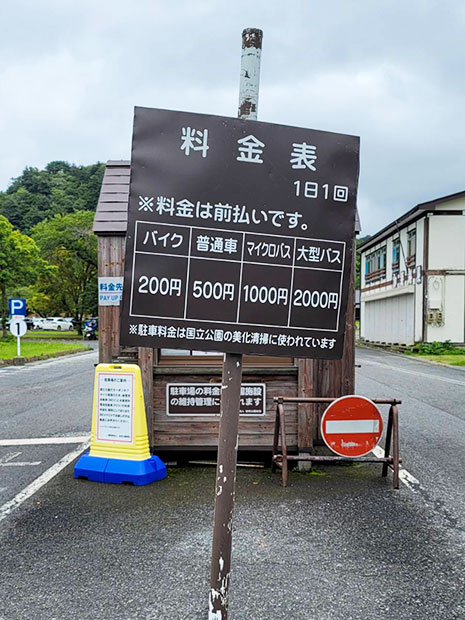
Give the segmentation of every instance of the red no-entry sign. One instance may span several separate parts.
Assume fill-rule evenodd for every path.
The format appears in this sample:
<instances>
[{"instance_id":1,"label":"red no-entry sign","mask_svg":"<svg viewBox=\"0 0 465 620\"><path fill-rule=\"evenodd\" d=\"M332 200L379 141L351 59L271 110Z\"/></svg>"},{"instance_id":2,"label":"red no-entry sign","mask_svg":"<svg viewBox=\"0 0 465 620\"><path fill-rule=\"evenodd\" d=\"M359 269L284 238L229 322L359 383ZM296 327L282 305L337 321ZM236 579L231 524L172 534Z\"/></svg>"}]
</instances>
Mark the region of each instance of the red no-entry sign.
<instances>
[{"instance_id":1,"label":"red no-entry sign","mask_svg":"<svg viewBox=\"0 0 465 620\"><path fill-rule=\"evenodd\" d=\"M333 402L326 410L321 421L321 434L327 446L338 455L346 457L358 457L369 453L378 443L381 437L383 429L383 424L381 416L375 404L365 397L351 395L342 397Z\"/></svg>"}]
</instances>

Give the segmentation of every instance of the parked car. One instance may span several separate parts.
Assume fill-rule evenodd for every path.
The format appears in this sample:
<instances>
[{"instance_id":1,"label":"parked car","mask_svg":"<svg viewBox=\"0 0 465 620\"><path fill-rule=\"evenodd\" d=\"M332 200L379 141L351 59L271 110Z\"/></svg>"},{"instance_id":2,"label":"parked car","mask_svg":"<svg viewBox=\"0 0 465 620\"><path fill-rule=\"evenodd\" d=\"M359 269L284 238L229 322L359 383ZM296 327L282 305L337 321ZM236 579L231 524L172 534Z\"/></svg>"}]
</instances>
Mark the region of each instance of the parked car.
<instances>
[{"instance_id":1,"label":"parked car","mask_svg":"<svg viewBox=\"0 0 465 620\"><path fill-rule=\"evenodd\" d=\"M74 328L72 323L70 320L60 317L47 317L42 324L42 329L46 330L67 331L72 331Z\"/></svg>"},{"instance_id":2,"label":"parked car","mask_svg":"<svg viewBox=\"0 0 465 620\"><path fill-rule=\"evenodd\" d=\"M43 323L46 319L42 317L33 317L32 319L33 325L33 329L42 329L42 327Z\"/></svg>"},{"instance_id":3,"label":"parked car","mask_svg":"<svg viewBox=\"0 0 465 620\"><path fill-rule=\"evenodd\" d=\"M65 321L66 320L72 323L74 329L77 330L78 322L74 317L65 317Z\"/></svg>"}]
</instances>

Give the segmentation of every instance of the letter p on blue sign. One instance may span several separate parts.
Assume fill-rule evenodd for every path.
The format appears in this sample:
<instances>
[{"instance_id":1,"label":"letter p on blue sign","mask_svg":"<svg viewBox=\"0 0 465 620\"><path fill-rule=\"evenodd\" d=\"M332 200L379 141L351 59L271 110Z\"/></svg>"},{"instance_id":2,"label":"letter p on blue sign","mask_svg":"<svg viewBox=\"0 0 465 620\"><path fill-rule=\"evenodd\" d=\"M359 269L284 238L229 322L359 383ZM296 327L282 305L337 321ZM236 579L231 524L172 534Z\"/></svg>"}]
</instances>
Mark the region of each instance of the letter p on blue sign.
<instances>
[{"instance_id":1,"label":"letter p on blue sign","mask_svg":"<svg viewBox=\"0 0 465 620\"><path fill-rule=\"evenodd\" d=\"M26 299L15 298L11 298L8 300L9 308L9 312L10 316L26 316Z\"/></svg>"}]
</instances>

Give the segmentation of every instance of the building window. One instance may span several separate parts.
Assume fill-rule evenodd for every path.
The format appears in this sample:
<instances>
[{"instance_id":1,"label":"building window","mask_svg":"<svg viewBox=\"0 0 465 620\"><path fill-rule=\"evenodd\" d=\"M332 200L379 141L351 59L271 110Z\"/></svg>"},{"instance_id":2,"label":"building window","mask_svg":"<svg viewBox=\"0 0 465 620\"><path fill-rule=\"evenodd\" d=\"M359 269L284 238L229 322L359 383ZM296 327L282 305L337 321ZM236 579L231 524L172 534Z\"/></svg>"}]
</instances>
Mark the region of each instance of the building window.
<instances>
[{"instance_id":1,"label":"building window","mask_svg":"<svg viewBox=\"0 0 465 620\"><path fill-rule=\"evenodd\" d=\"M365 272L365 282L371 282L382 279L386 277L386 246L373 252L366 257Z\"/></svg>"},{"instance_id":2,"label":"building window","mask_svg":"<svg viewBox=\"0 0 465 620\"><path fill-rule=\"evenodd\" d=\"M392 261L392 269L393 273L397 273L399 272L400 264L400 239L398 238L393 240Z\"/></svg>"},{"instance_id":3,"label":"building window","mask_svg":"<svg viewBox=\"0 0 465 620\"><path fill-rule=\"evenodd\" d=\"M416 230L408 231L407 242L407 267L415 266L416 256Z\"/></svg>"}]
</instances>

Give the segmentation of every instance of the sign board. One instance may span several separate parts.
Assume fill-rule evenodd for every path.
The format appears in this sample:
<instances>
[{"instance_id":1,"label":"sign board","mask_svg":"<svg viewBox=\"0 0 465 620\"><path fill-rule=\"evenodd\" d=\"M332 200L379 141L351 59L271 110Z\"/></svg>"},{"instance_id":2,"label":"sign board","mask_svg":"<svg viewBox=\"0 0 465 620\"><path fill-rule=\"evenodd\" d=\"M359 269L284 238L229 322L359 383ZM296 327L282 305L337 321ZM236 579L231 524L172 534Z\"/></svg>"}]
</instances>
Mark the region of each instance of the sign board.
<instances>
[{"instance_id":1,"label":"sign board","mask_svg":"<svg viewBox=\"0 0 465 620\"><path fill-rule=\"evenodd\" d=\"M27 326L24 320L20 318L16 318L11 320L9 324L9 329L12 335L16 337L21 337L25 335L27 331Z\"/></svg>"},{"instance_id":2,"label":"sign board","mask_svg":"<svg viewBox=\"0 0 465 620\"><path fill-rule=\"evenodd\" d=\"M242 353L337 359L342 355L352 256L359 163L359 141L357 137L254 121L142 108L135 109L121 335L123 345L208 350Z\"/></svg>"},{"instance_id":3,"label":"sign board","mask_svg":"<svg viewBox=\"0 0 465 620\"><path fill-rule=\"evenodd\" d=\"M8 304L9 312L10 316L26 316L26 299L20 298L11 298L8 300Z\"/></svg>"},{"instance_id":4,"label":"sign board","mask_svg":"<svg viewBox=\"0 0 465 620\"><path fill-rule=\"evenodd\" d=\"M218 416L220 412L221 384L207 383L169 383L166 387L166 413L170 416ZM240 397L240 416L264 416L266 404L266 384L252 383L242 383Z\"/></svg>"},{"instance_id":5,"label":"sign board","mask_svg":"<svg viewBox=\"0 0 465 620\"><path fill-rule=\"evenodd\" d=\"M131 483L135 485L143 485L166 477L166 467L159 458L150 454L140 367L134 364L98 364L95 370L95 375L92 420L91 443L89 452L81 456L74 468L74 477L109 483Z\"/></svg>"},{"instance_id":6,"label":"sign board","mask_svg":"<svg viewBox=\"0 0 465 620\"><path fill-rule=\"evenodd\" d=\"M122 300L123 282L123 277L98 277L99 306L119 306Z\"/></svg>"},{"instance_id":7,"label":"sign board","mask_svg":"<svg viewBox=\"0 0 465 620\"><path fill-rule=\"evenodd\" d=\"M348 457L359 457L368 453L379 443L383 430L383 424L381 416L375 404L367 398L353 395L342 397L331 403L322 416L321 425L321 434L327 446L338 455Z\"/></svg>"},{"instance_id":8,"label":"sign board","mask_svg":"<svg viewBox=\"0 0 465 620\"><path fill-rule=\"evenodd\" d=\"M133 426L134 374L130 373L97 372L96 435L97 441L104 441L133 443Z\"/></svg>"}]
</instances>

